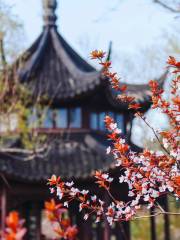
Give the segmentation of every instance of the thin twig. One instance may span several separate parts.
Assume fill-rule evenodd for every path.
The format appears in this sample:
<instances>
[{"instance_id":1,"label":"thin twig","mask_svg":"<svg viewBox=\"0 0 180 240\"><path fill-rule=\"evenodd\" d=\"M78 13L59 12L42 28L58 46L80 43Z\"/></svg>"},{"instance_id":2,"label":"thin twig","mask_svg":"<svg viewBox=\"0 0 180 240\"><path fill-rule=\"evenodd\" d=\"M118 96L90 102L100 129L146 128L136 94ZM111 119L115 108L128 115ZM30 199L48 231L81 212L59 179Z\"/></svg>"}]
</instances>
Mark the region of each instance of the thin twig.
<instances>
[{"instance_id":1,"label":"thin twig","mask_svg":"<svg viewBox=\"0 0 180 240\"><path fill-rule=\"evenodd\" d=\"M159 138L156 132L152 126L146 121L146 119L141 116L142 115L137 112L137 114L144 122L153 132L157 140L162 148L168 155L169 156L171 157L169 151L164 147Z\"/></svg>"},{"instance_id":2,"label":"thin twig","mask_svg":"<svg viewBox=\"0 0 180 240\"><path fill-rule=\"evenodd\" d=\"M170 6L159 0L154 0L154 2L160 5L166 9L174 13L180 13L180 10L174 8Z\"/></svg>"},{"instance_id":3,"label":"thin twig","mask_svg":"<svg viewBox=\"0 0 180 240\"><path fill-rule=\"evenodd\" d=\"M133 218L132 220L141 219L142 218L146 218L155 217L162 214L162 212L157 212L157 213L149 215L138 216Z\"/></svg>"}]
</instances>

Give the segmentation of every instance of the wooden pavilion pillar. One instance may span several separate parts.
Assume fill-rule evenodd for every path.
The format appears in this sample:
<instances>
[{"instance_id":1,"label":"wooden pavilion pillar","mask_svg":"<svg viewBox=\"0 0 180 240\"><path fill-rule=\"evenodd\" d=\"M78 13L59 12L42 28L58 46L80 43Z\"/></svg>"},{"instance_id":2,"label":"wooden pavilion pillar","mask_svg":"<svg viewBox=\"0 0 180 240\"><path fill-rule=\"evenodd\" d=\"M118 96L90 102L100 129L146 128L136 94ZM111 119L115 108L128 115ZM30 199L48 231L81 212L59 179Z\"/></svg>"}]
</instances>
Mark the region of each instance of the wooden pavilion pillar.
<instances>
[{"instance_id":1,"label":"wooden pavilion pillar","mask_svg":"<svg viewBox=\"0 0 180 240\"><path fill-rule=\"evenodd\" d=\"M102 224L100 221L98 224L97 222L96 235L96 239L102 239Z\"/></svg>"},{"instance_id":2,"label":"wooden pavilion pillar","mask_svg":"<svg viewBox=\"0 0 180 240\"><path fill-rule=\"evenodd\" d=\"M103 240L110 240L110 227L108 222L105 218L104 223L104 227Z\"/></svg>"},{"instance_id":3,"label":"wooden pavilion pillar","mask_svg":"<svg viewBox=\"0 0 180 240\"><path fill-rule=\"evenodd\" d=\"M110 231L110 227L108 222L106 218L104 218L104 229L103 236L103 240L110 240L110 235L111 235ZM110 201L109 202L110 199L108 193L106 192L104 196L105 205L106 203L108 205Z\"/></svg>"},{"instance_id":4,"label":"wooden pavilion pillar","mask_svg":"<svg viewBox=\"0 0 180 240\"><path fill-rule=\"evenodd\" d=\"M90 117L89 110L88 109L84 109L83 107L82 112L82 128L89 129L90 125Z\"/></svg>"},{"instance_id":5,"label":"wooden pavilion pillar","mask_svg":"<svg viewBox=\"0 0 180 240\"><path fill-rule=\"evenodd\" d=\"M27 222L27 226L28 230L27 237L28 240L40 240L41 238L41 207L39 203L38 202L34 202L32 203L28 203L27 206L28 207L27 210L26 214Z\"/></svg>"},{"instance_id":6,"label":"wooden pavilion pillar","mask_svg":"<svg viewBox=\"0 0 180 240\"><path fill-rule=\"evenodd\" d=\"M82 217L82 215L78 213L76 216L76 222L78 229L79 233L78 234L78 239L83 240L92 240L92 224L91 219L88 219L86 222Z\"/></svg>"},{"instance_id":7,"label":"wooden pavilion pillar","mask_svg":"<svg viewBox=\"0 0 180 240\"><path fill-rule=\"evenodd\" d=\"M6 189L4 185L2 185L1 198L1 202L0 200L1 206L1 230L4 231L5 229L5 222L7 214L7 193Z\"/></svg>"},{"instance_id":8,"label":"wooden pavilion pillar","mask_svg":"<svg viewBox=\"0 0 180 240\"><path fill-rule=\"evenodd\" d=\"M129 240L131 239L130 232L130 226L129 222L125 222L123 223L116 223L116 226L114 230L114 234L116 237L116 239L121 240Z\"/></svg>"},{"instance_id":9,"label":"wooden pavilion pillar","mask_svg":"<svg viewBox=\"0 0 180 240\"><path fill-rule=\"evenodd\" d=\"M125 233L125 238L128 240L132 239L131 238L130 224L129 220L128 222L124 222L123 224Z\"/></svg>"},{"instance_id":10,"label":"wooden pavilion pillar","mask_svg":"<svg viewBox=\"0 0 180 240\"><path fill-rule=\"evenodd\" d=\"M169 215L165 214L164 217L164 234L165 238L163 239L168 240L169 240L171 239L170 234L170 226ZM167 212L169 212L168 200L168 196L166 195L164 198L164 210Z\"/></svg>"},{"instance_id":11,"label":"wooden pavilion pillar","mask_svg":"<svg viewBox=\"0 0 180 240\"><path fill-rule=\"evenodd\" d=\"M150 218L150 222L151 228L150 226L151 232L151 240L157 240L156 229L156 224L155 217L153 216L151 217ZM150 211L150 215L153 215L154 211L154 209L153 207Z\"/></svg>"}]
</instances>

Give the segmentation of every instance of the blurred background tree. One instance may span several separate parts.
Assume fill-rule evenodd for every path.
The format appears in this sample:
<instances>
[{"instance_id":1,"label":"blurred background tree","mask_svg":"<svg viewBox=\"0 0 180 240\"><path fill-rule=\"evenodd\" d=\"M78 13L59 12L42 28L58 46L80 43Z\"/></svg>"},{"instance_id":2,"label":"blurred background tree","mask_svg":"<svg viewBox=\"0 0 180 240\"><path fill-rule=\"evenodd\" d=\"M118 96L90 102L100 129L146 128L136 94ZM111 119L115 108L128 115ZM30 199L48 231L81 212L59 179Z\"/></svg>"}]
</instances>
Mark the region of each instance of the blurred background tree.
<instances>
[{"instance_id":1,"label":"blurred background tree","mask_svg":"<svg viewBox=\"0 0 180 240\"><path fill-rule=\"evenodd\" d=\"M0 1L0 44L1 42L0 51L1 56L0 59L0 67L1 69L4 62L12 62L19 54L22 50L23 49L24 37L25 37L24 32L23 25L21 21L18 16L13 15L12 11L12 7L5 3L5 1L1 0Z\"/></svg>"},{"instance_id":2,"label":"blurred background tree","mask_svg":"<svg viewBox=\"0 0 180 240\"><path fill-rule=\"evenodd\" d=\"M4 0L0 0L0 107L0 129L4 134L0 136L0 150L4 151L4 146L10 141L20 137L23 144L25 148L34 148L37 143L34 138L34 134L30 134L32 130L28 127L28 120L32 113L33 109L29 109L27 106L32 97L28 90L23 86L19 84L19 79L14 73L14 67L13 63L24 49L25 37L23 24L18 16L13 14L13 7L7 4L6 4ZM18 133L12 136L11 131L14 131L18 126ZM39 107L38 103L36 107Z\"/></svg>"}]
</instances>

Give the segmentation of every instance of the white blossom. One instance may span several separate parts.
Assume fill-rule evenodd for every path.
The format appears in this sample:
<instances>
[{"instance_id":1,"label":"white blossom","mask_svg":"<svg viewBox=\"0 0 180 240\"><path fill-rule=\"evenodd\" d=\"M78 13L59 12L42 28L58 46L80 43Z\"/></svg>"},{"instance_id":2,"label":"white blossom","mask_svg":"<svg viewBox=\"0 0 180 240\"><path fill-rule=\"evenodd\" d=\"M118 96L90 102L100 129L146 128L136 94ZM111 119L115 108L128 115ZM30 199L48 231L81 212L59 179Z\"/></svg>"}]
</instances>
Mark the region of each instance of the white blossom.
<instances>
[{"instance_id":1,"label":"white blossom","mask_svg":"<svg viewBox=\"0 0 180 240\"><path fill-rule=\"evenodd\" d=\"M108 221L111 226L113 222L113 218L108 216L107 218L107 222Z\"/></svg>"},{"instance_id":2,"label":"white blossom","mask_svg":"<svg viewBox=\"0 0 180 240\"><path fill-rule=\"evenodd\" d=\"M68 202L64 202L64 207L67 207L67 209L69 205Z\"/></svg>"},{"instance_id":3,"label":"white blossom","mask_svg":"<svg viewBox=\"0 0 180 240\"><path fill-rule=\"evenodd\" d=\"M66 184L65 182L66 186L71 187L75 184L74 183L73 181L69 182L66 182Z\"/></svg>"},{"instance_id":4,"label":"white blossom","mask_svg":"<svg viewBox=\"0 0 180 240\"><path fill-rule=\"evenodd\" d=\"M109 175L104 173L103 175L102 173L102 178L107 179L108 179Z\"/></svg>"},{"instance_id":5,"label":"white blossom","mask_svg":"<svg viewBox=\"0 0 180 240\"><path fill-rule=\"evenodd\" d=\"M96 201L97 200L97 196L95 195L91 197L91 199L92 201Z\"/></svg>"},{"instance_id":6,"label":"white blossom","mask_svg":"<svg viewBox=\"0 0 180 240\"><path fill-rule=\"evenodd\" d=\"M84 216L84 220L87 220L89 216L89 214L85 214Z\"/></svg>"},{"instance_id":7,"label":"white blossom","mask_svg":"<svg viewBox=\"0 0 180 240\"><path fill-rule=\"evenodd\" d=\"M89 190L83 190L80 192L84 195L87 195L89 192Z\"/></svg>"},{"instance_id":8,"label":"white blossom","mask_svg":"<svg viewBox=\"0 0 180 240\"><path fill-rule=\"evenodd\" d=\"M111 123L109 126L111 130L115 130L117 127L117 123Z\"/></svg>"},{"instance_id":9,"label":"white blossom","mask_svg":"<svg viewBox=\"0 0 180 240\"><path fill-rule=\"evenodd\" d=\"M61 200L63 196L63 194L60 187L57 187L57 195L59 198Z\"/></svg>"},{"instance_id":10,"label":"white blossom","mask_svg":"<svg viewBox=\"0 0 180 240\"><path fill-rule=\"evenodd\" d=\"M125 178L124 176L120 176L119 178L119 182L122 183L124 182Z\"/></svg>"},{"instance_id":11,"label":"white blossom","mask_svg":"<svg viewBox=\"0 0 180 240\"><path fill-rule=\"evenodd\" d=\"M80 192L79 189L73 187L72 186L70 195L72 196L76 196L76 194Z\"/></svg>"},{"instance_id":12,"label":"white blossom","mask_svg":"<svg viewBox=\"0 0 180 240\"><path fill-rule=\"evenodd\" d=\"M171 192L175 191L174 190L174 188L173 187L169 185L169 187L167 184L167 189Z\"/></svg>"},{"instance_id":13,"label":"white blossom","mask_svg":"<svg viewBox=\"0 0 180 240\"><path fill-rule=\"evenodd\" d=\"M144 201L149 201L150 197L149 195L145 195L144 197Z\"/></svg>"},{"instance_id":14,"label":"white blossom","mask_svg":"<svg viewBox=\"0 0 180 240\"><path fill-rule=\"evenodd\" d=\"M100 221L100 217L98 216L97 215L95 223L99 223Z\"/></svg>"},{"instance_id":15,"label":"white blossom","mask_svg":"<svg viewBox=\"0 0 180 240\"><path fill-rule=\"evenodd\" d=\"M108 178L107 180L110 184L113 180L113 178Z\"/></svg>"},{"instance_id":16,"label":"white blossom","mask_svg":"<svg viewBox=\"0 0 180 240\"><path fill-rule=\"evenodd\" d=\"M110 154L111 152L111 147L109 146L106 150L106 154Z\"/></svg>"},{"instance_id":17,"label":"white blossom","mask_svg":"<svg viewBox=\"0 0 180 240\"><path fill-rule=\"evenodd\" d=\"M133 197L135 195L133 191L129 191L128 195L129 197Z\"/></svg>"},{"instance_id":18,"label":"white blossom","mask_svg":"<svg viewBox=\"0 0 180 240\"><path fill-rule=\"evenodd\" d=\"M52 195L55 191L54 188L50 188L50 192Z\"/></svg>"}]
</instances>

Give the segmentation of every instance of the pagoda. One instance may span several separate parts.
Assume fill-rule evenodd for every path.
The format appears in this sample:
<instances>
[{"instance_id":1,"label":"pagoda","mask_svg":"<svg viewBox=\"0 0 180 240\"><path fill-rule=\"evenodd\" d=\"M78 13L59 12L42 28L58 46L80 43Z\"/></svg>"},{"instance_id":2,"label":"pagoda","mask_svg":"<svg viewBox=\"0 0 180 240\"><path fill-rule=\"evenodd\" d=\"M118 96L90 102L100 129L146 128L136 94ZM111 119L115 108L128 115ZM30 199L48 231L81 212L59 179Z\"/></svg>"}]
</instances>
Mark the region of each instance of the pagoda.
<instances>
[{"instance_id":1,"label":"pagoda","mask_svg":"<svg viewBox=\"0 0 180 240\"><path fill-rule=\"evenodd\" d=\"M0 171L1 177L0 188L1 199L0 203L1 215L1 225L3 230L6 213L13 209L17 209L26 220L28 232L26 238L28 240L34 240L47 239L42 236L41 225L43 202L52 197L46 185L48 179L53 174L60 176L67 180L73 180L79 188L86 188L93 192L97 192L108 201L108 197L105 193L100 191L94 183L93 175L96 170L109 171L114 174L113 160L111 156L106 155L106 148L108 144L106 137L106 130L104 124L104 118L106 114L111 115L118 123L126 139L131 145L132 149L140 150L135 144L131 143L131 135L133 115L128 109L127 105L116 100L116 96L112 90L107 79L104 78L101 71L98 71L88 63L77 53L71 47L57 30L56 17L57 0L43 0L43 15L44 25L41 34L28 50L19 57L15 63L17 73L21 83L32 93L34 99L38 99L41 96L46 96L46 100L42 104L46 105L51 101L47 114L42 126L37 129L38 133L44 133L47 137L47 144L41 153L34 153L33 157L29 158L28 152L5 152L0 152ZM70 215L73 221L79 227L79 234L78 239L87 240L95 239L102 240L116 239L121 240L125 240L130 239L130 229L128 223L116 224L110 229L107 222L94 224L93 218L84 223L83 217L78 210L75 203L70 209ZM142 106L144 112L148 110L151 104L149 88L147 84L136 85L128 84L128 93L138 99ZM111 191L121 199L127 200L127 188L123 184L120 192L115 183ZM159 83L162 85L166 76L165 74L159 79ZM11 147L18 147L19 142L15 143L13 142ZM111 46L108 53L110 58Z\"/></svg>"}]
</instances>

